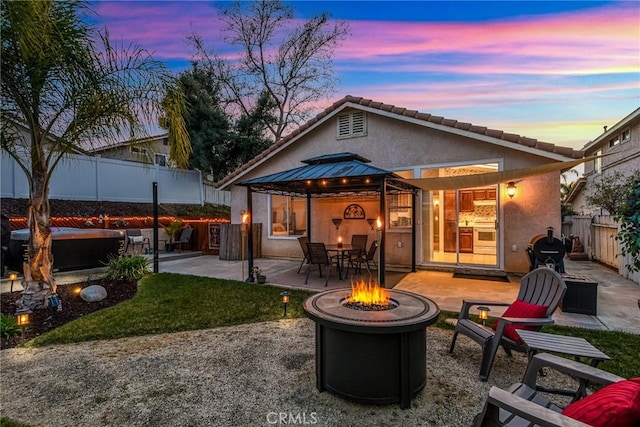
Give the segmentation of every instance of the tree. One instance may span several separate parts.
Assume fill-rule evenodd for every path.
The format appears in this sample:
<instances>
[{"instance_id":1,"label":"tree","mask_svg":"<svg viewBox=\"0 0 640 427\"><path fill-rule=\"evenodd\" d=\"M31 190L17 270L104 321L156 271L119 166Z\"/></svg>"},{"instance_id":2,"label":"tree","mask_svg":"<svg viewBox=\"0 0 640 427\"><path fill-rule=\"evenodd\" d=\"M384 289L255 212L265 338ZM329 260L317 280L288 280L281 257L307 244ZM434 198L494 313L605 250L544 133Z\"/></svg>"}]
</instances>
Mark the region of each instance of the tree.
<instances>
[{"instance_id":1,"label":"tree","mask_svg":"<svg viewBox=\"0 0 640 427\"><path fill-rule=\"evenodd\" d=\"M629 264L626 265L630 272L635 272L640 271L640 172L636 172L629 180L627 197L616 217L616 221L621 223L620 230L616 238L621 242L622 247L622 251L629 255L631 260Z\"/></svg>"},{"instance_id":2,"label":"tree","mask_svg":"<svg viewBox=\"0 0 640 427\"><path fill-rule=\"evenodd\" d=\"M190 70L183 72L180 76L180 81L188 107L186 124L193 148L192 154L189 160L189 166L201 170L211 179L215 181L219 180L267 148L272 143L263 136L264 123L271 123L274 119L270 114L273 104L265 92L253 110L243 115L233 123L220 106L219 99L219 89L208 69L200 67L195 61Z\"/></svg>"},{"instance_id":3,"label":"tree","mask_svg":"<svg viewBox=\"0 0 640 427\"><path fill-rule=\"evenodd\" d=\"M21 306L34 309L46 307L56 290L52 269L50 214L48 195L51 176L59 162L70 152L89 147L97 141L114 141L146 135L151 126L159 120L168 129L172 160L181 166L185 166L191 150L183 119L184 100L174 78L163 64L154 60L148 52L137 46L119 47L110 42L107 31L99 32L81 19L92 12L87 2L80 0L55 1L43 0L38 2L16 1L1 1L2 48L1 55L2 140L1 148L14 158L26 175L29 185L28 224L30 235L24 271L26 289L21 300ZM18 126L24 126L28 131L20 132Z\"/></svg>"},{"instance_id":4,"label":"tree","mask_svg":"<svg viewBox=\"0 0 640 427\"><path fill-rule=\"evenodd\" d=\"M227 26L224 30L225 42L241 50L240 58L235 62L207 49L201 37L195 34L190 37L200 60L209 67L221 87L225 103L232 108L232 116L250 116L266 93L274 105L271 113L277 120L262 123L277 142L289 125L298 125L309 118L310 113L317 103L333 93L335 80L332 62L335 50L348 34L348 25L341 20L331 24L329 15L323 12L300 24L295 23L293 9L279 1L262 0L249 2L236 1L226 8L221 9L221 18Z\"/></svg>"},{"instance_id":5,"label":"tree","mask_svg":"<svg viewBox=\"0 0 640 427\"><path fill-rule=\"evenodd\" d=\"M590 206L605 209L611 215L615 216L626 199L629 188L628 184L629 179L621 171L614 171L602 175L601 179L593 182L593 189L586 197L586 201Z\"/></svg>"},{"instance_id":6,"label":"tree","mask_svg":"<svg viewBox=\"0 0 640 427\"><path fill-rule=\"evenodd\" d=\"M186 125L193 150L189 159L189 167L199 169L207 176L214 180L219 180L228 173L227 165L229 160L228 155L228 147L230 143L232 125L229 118L220 106L219 97L219 89L209 71L200 67L194 61L191 68L181 73L179 77L180 82L187 106L188 112L186 119Z\"/></svg>"}]
</instances>

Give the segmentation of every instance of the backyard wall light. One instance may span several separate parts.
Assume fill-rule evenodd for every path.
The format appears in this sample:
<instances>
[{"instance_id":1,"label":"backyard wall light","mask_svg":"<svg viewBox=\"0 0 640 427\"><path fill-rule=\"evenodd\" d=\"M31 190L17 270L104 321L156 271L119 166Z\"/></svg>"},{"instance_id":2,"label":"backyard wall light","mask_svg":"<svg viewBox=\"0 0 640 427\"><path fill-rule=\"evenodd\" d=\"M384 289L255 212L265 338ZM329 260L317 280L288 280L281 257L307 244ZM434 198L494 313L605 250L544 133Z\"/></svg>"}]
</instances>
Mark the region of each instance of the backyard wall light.
<instances>
[{"instance_id":1,"label":"backyard wall light","mask_svg":"<svg viewBox=\"0 0 640 427\"><path fill-rule=\"evenodd\" d=\"M291 293L287 291L283 291L285 292L280 293L281 300L283 304L283 317L286 317L287 313L287 306L289 302L289 298L291 294Z\"/></svg>"},{"instance_id":2,"label":"backyard wall light","mask_svg":"<svg viewBox=\"0 0 640 427\"><path fill-rule=\"evenodd\" d=\"M507 184L507 195L511 198L513 198L516 193L517 188L514 182L512 181Z\"/></svg>"}]
</instances>

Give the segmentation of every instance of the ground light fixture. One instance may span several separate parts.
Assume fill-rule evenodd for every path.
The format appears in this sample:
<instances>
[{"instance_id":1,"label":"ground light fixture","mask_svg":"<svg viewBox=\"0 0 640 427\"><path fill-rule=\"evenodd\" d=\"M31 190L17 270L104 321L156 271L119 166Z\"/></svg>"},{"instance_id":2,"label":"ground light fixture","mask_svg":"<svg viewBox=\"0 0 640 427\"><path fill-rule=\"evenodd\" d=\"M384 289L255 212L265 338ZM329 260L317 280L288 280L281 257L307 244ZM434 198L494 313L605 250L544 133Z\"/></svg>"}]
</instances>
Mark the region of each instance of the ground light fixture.
<instances>
[{"instance_id":1,"label":"ground light fixture","mask_svg":"<svg viewBox=\"0 0 640 427\"><path fill-rule=\"evenodd\" d=\"M29 325L31 321L31 317L32 311L28 309L18 309L15 314L16 321L17 325L21 328L21 341L24 342L24 331Z\"/></svg>"},{"instance_id":2,"label":"ground light fixture","mask_svg":"<svg viewBox=\"0 0 640 427\"><path fill-rule=\"evenodd\" d=\"M287 291L284 291L280 293L281 300L283 305L283 317L287 317L287 308L291 294L291 293Z\"/></svg>"},{"instance_id":3,"label":"ground light fixture","mask_svg":"<svg viewBox=\"0 0 640 427\"><path fill-rule=\"evenodd\" d=\"M514 182L512 181L507 184L507 196L508 194L509 198L513 198L516 193L517 188Z\"/></svg>"},{"instance_id":4,"label":"ground light fixture","mask_svg":"<svg viewBox=\"0 0 640 427\"><path fill-rule=\"evenodd\" d=\"M490 308L485 306L480 306L479 308L478 306L479 315L478 313L479 318L482 322L482 325L485 326L485 323L488 318L488 313L490 310Z\"/></svg>"},{"instance_id":5,"label":"ground light fixture","mask_svg":"<svg viewBox=\"0 0 640 427\"><path fill-rule=\"evenodd\" d=\"M15 280L17 280L17 273L13 272L11 273L9 273L8 278L11 282L10 287L10 292L13 292L13 285Z\"/></svg>"}]
</instances>

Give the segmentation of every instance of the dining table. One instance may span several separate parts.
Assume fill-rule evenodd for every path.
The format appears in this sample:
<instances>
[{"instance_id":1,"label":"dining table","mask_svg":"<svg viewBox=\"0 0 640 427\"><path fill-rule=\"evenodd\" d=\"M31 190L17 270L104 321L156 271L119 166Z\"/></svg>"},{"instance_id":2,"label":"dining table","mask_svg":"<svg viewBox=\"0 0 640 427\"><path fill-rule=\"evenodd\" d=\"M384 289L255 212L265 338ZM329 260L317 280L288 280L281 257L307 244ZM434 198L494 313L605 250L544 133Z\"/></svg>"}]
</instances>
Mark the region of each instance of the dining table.
<instances>
[{"instance_id":1,"label":"dining table","mask_svg":"<svg viewBox=\"0 0 640 427\"><path fill-rule=\"evenodd\" d=\"M336 261L336 265L338 272L340 281L347 277L345 276L343 279L344 263L345 259L349 259L349 253L354 249L352 244L326 244L325 247L331 258L335 257ZM335 251L336 255L334 257L330 254Z\"/></svg>"}]
</instances>

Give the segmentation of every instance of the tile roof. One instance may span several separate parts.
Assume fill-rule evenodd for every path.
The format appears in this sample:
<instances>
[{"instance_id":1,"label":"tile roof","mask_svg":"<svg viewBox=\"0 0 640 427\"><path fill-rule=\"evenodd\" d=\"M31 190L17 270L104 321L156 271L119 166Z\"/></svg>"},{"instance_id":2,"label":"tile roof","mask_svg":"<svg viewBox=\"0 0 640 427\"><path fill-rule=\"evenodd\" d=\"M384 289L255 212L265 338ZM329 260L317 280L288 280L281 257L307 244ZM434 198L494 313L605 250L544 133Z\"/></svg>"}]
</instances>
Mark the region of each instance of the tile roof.
<instances>
[{"instance_id":1,"label":"tile roof","mask_svg":"<svg viewBox=\"0 0 640 427\"><path fill-rule=\"evenodd\" d=\"M397 115L399 119L406 117L440 125L514 143L570 158L578 159L584 157L584 151L560 146L515 134L507 133L503 131L475 125L425 113L364 98L347 95L330 106L286 136L277 141L268 148L247 162L215 184L216 188L222 186L235 178L288 143L294 138L340 108L347 103L359 105Z\"/></svg>"}]
</instances>

